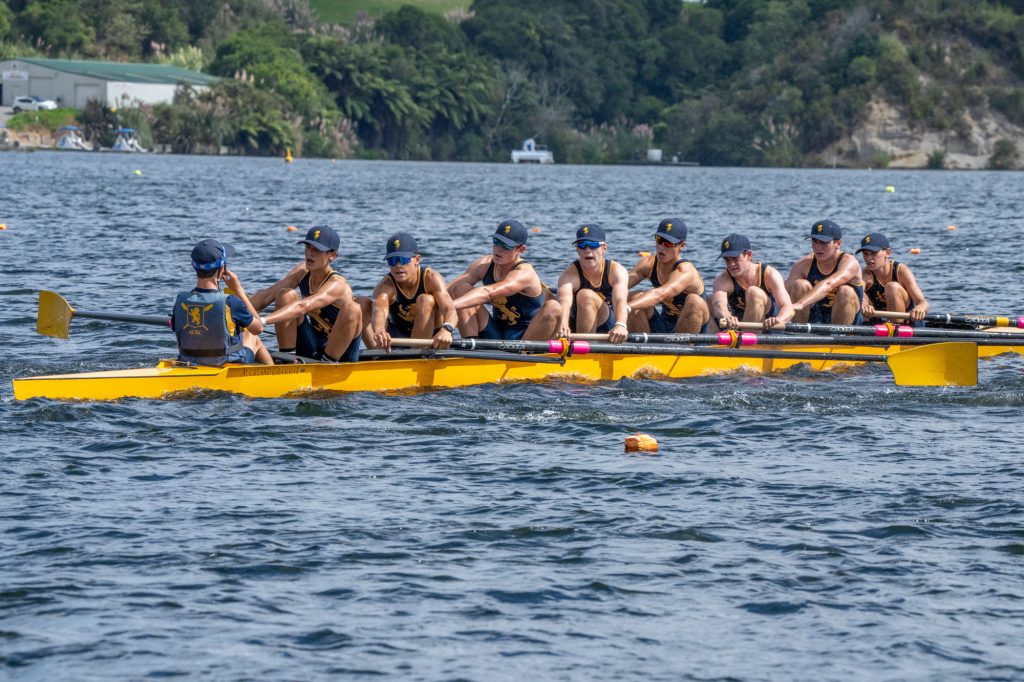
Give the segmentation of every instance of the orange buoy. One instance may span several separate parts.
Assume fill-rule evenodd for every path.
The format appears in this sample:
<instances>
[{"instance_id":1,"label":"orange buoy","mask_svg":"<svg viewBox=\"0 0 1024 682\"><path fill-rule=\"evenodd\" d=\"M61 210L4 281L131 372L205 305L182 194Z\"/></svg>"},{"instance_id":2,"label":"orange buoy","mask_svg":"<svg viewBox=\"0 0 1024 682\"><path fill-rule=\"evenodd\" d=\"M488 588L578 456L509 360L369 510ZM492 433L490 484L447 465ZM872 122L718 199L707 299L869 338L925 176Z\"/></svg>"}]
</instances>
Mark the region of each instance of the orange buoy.
<instances>
[{"instance_id":1,"label":"orange buoy","mask_svg":"<svg viewBox=\"0 0 1024 682\"><path fill-rule=\"evenodd\" d=\"M948 231L954 231L958 228L954 225L950 225L946 227Z\"/></svg>"},{"instance_id":2,"label":"orange buoy","mask_svg":"<svg viewBox=\"0 0 1024 682\"><path fill-rule=\"evenodd\" d=\"M541 228L539 227L533 227L532 229L531 227L531 232L535 233L539 233L541 232Z\"/></svg>"},{"instance_id":3,"label":"orange buoy","mask_svg":"<svg viewBox=\"0 0 1024 682\"><path fill-rule=\"evenodd\" d=\"M638 433L626 437L624 442L625 446L625 452L629 453L638 452L657 452L659 448L657 440L653 437L647 434Z\"/></svg>"},{"instance_id":4,"label":"orange buoy","mask_svg":"<svg viewBox=\"0 0 1024 682\"><path fill-rule=\"evenodd\" d=\"M288 225L287 227L287 231L290 232L295 232L297 231L297 227L292 225Z\"/></svg>"},{"instance_id":5,"label":"orange buoy","mask_svg":"<svg viewBox=\"0 0 1024 682\"><path fill-rule=\"evenodd\" d=\"M916 255L921 253L921 249L914 247L916 248L912 248L908 251L912 254Z\"/></svg>"},{"instance_id":6,"label":"orange buoy","mask_svg":"<svg viewBox=\"0 0 1024 682\"><path fill-rule=\"evenodd\" d=\"M650 252L646 251L638 251L637 254L640 257L646 257L651 255Z\"/></svg>"},{"instance_id":7,"label":"orange buoy","mask_svg":"<svg viewBox=\"0 0 1024 682\"><path fill-rule=\"evenodd\" d=\"M6 224L0 223L0 230L5 230L7 229L7 225Z\"/></svg>"}]
</instances>

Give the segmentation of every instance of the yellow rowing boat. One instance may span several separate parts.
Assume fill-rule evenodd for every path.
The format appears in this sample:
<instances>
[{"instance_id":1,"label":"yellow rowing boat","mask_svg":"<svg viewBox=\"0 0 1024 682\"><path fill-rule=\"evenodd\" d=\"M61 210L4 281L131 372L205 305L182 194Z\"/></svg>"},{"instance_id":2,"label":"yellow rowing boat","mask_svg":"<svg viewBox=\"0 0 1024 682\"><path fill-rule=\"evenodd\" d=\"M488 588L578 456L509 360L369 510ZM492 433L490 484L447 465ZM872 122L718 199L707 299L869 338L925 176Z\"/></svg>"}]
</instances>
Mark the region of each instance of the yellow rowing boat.
<instances>
[{"instance_id":1,"label":"yellow rowing boat","mask_svg":"<svg viewBox=\"0 0 1024 682\"><path fill-rule=\"evenodd\" d=\"M799 364L820 371L866 363L872 356L888 365L901 385L971 385L976 383L978 348L969 343L943 343L911 348L864 346L807 347L796 353L768 346L762 350L785 357L705 356L700 348L686 355L596 354L564 357L544 356L405 358L335 364L227 365L220 367L197 367L164 360L154 367L21 378L13 380L15 398L21 400L36 398L95 400L100 401L132 397L157 398L198 391L222 391L262 398L284 397L311 391L393 391L411 389L452 388L507 381L567 380L574 381L609 381L625 378L689 378L736 371L767 372L786 370Z\"/></svg>"}]
</instances>

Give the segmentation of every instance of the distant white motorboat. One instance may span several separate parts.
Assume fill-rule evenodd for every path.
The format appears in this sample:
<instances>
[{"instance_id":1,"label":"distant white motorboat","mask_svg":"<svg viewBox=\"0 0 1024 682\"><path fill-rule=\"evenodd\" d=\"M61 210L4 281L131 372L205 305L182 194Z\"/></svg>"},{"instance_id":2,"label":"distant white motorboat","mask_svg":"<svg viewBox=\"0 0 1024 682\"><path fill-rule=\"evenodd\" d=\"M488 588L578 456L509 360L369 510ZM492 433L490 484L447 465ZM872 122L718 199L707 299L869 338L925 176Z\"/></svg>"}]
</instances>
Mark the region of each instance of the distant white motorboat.
<instances>
[{"instance_id":1,"label":"distant white motorboat","mask_svg":"<svg viewBox=\"0 0 1024 682\"><path fill-rule=\"evenodd\" d=\"M122 128L115 131L117 136L114 144L111 149L118 152L126 152L145 153L147 150L141 147L136 130L129 128Z\"/></svg>"},{"instance_id":2,"label":"distant white motorboat","mask_svg":"<svg viewBox=\"0 0 1024 682\"><path fill-rule=\"evenodd\" d=\"M76 126L69 125L61 127L62 135L57 144L57 149L74 150L80 150L91 151L91 147L85 143L79 132L81 130Z\"/></svg>"},{"instance_id":3,"label":"distant white motorboat","mask_svg":"<svg viewBox=\"0 0 1024 682\"><path fill-rule=\"evenodd\" d=\"M523 142L522 150L513 150L511 153L511 159L513 163L527 163L550 164L554 163L553 154L545 146L536 144L534 138L529 138Z\"/></svg>"}]
</instances>

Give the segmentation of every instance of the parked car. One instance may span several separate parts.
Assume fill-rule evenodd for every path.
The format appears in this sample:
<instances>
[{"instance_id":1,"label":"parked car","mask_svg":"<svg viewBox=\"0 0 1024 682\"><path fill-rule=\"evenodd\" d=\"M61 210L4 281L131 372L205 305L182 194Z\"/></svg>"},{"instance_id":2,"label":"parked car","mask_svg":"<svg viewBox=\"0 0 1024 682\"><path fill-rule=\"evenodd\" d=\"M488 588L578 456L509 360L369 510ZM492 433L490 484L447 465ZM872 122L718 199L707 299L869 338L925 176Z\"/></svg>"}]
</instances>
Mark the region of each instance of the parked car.
<instances>
[{"instance_id":1,"label":"parked car","mask_svg":"<svg viewBox=\"0 0 1024 682\"><path fill-rule=\"evenodd\" d=\"M46 99L36 96L19 96L14 99L12 106L14 113L18 113L22 111L36 111L57 109L57 104L52 100Z\"/></svg>"}]
</instances>

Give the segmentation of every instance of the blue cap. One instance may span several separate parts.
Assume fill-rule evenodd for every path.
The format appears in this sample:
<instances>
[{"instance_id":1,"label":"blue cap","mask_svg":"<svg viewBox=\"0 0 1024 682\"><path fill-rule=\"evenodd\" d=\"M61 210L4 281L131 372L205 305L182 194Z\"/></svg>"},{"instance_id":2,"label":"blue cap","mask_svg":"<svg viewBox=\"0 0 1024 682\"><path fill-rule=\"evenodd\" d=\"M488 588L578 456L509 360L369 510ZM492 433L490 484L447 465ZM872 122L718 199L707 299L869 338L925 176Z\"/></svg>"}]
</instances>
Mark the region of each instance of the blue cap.
<instances>
[{"instance_id":1,"label":"blue cap","mask_svg":"<svg viewBox=\"0 0 1024 682\"><path fill-rule=\"evenodd\" d=\"M856 252L867 251L877 252L891 247L888 240L882 233L870 233L861 240L860 248Z\"/></svg>"},{"instance_id":2,"label":"blue cap","mask_svg":"<svg viewBox=\"0 0 1024 682\"><path fill-rule=\"evenodd\" d=\"M417 243L414 237L408 233L397 233L389 237L386 246L386 254L385 259L395 256L410 258L415 256L419 253Z\"/></svg>"},{"instance_id":3,"label":"blue cap","mask_svg":"<svg viewBox=\"0 0 1024 682\"><path fill-rule=\"evenodd\" d=\"M520 221L513 219L501 221L494 233L494 238L511 247L521 246L526 244L528 239L528 233L526 228Z\"/></svg>"},{"instance_id":4,"label":"blue cap","mask_svg":"<svg viewBox=\"0 0 1024 682\"><path fill-rule=\"evenodd\" d=\"M213 239L207 239L198 243L193 249L191 253L191 260L194 269L201 270L215 270L227 264L228 257L236 253L233 247Z\"/></svg>"},{"instance_id":5,"label":"blue cap","mask_svg":"<svg viewBox=\"0 0 1024 682\"><path fill-rule=\"evenodd\" d=\"M749 240L746 236L734 233L727 236L723 241L721 245L721 252L718 258L737 257L741 255L745 252L751 250L751 245Z\"/></svg>"},{"instance_id":6,"label":"blue cap","mask_svg":"<svg viewBox=\"0 0 1024 682\"><path fill-rule=\"evenodd\" d=\"M654 236L663 238L674 244L678 243L685 240L687 236L687 227L681 218L666 218L659 223L657 230Z\"/></svg>"},{"instance_id":7,"label":"blue cap","mask_svg":"<svg viewBox=\"0 0 1024 682\"><path fill-rule=\"evenodd\" d=\"M828 242L842 239L842 234L839 225L833 221L828 219L824 219L813 224L809 235L806 239L813 239L817 241Z\"/></svg>"},{"instance_id":8,"label":"blue cap","mask_svg":"<svg viewBox=\"0 0 1024 682\"><path fill-rule=\"evenodd\" d=\"M340 239L336 231L327 225L312 226L307 233L305 239L298 242L301 244L308 244L321 251L338 251L340 244Z\"/></svg>"},{"instance_id":9,"label":"blue cap","mask_svg":"<svg viewBox=\"0 0 1024 682\"><path fill-rule=\"evenodd\" d=\"M574 243L582 241L594 241L606 243L606 236L603 227L597 223L589 223L580 226L576 231L576 238Z\"/></svg>"}]
</instances>

